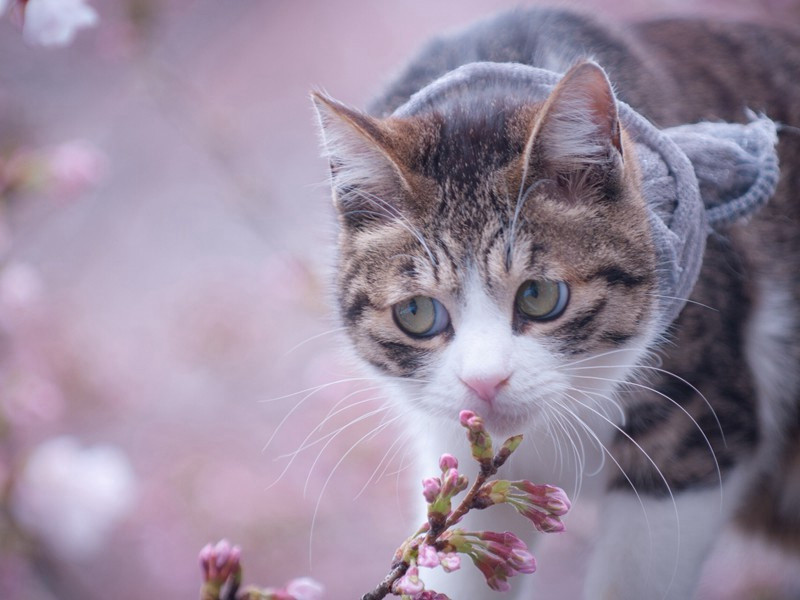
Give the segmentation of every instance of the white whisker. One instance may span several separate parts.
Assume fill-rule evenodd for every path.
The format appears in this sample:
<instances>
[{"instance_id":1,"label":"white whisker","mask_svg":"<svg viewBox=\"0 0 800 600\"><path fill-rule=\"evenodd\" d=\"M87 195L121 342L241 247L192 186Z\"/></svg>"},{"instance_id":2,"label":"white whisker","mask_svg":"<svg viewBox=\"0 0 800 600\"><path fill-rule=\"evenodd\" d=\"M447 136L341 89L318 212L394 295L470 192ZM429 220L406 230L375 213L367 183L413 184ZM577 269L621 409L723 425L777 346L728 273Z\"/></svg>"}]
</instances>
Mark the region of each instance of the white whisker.
<instances>
[{"instance_id":1,"label":"white whisker","mask_svg":"<svg viewBox=\"0 0 800 600\"><path fill-rule=\"evenodd\" d=\"M349 454L353 451L364 441L372 437L389 426L402 416L399 415L384 423L380 424L362 436L347 450L342 455L333 467L322 485L313 513L309 535L309 565L313 565L313 558L312 554L313 546L313 538L314 530L320 507L327 487L338 468L342 464Z\"/></svg>"},{"instance_id":2,"label":"white whisker","mask_svg":"<svg viewBox=\"0 0 800 600\"><path fill-rule=\"evenodd\" d=\"M346 424L337 429L332 436L330 436L323 446L318 452L309 469L303 489L303 496L306 496L313 472L315 468L325 451L330 445L342 432L359 423L377 414L387 411L390 407L382 406L382 407L372 410L353 419ZM383 427L386 423L381 423L376 427ZM391 423L397 418L390 420Z\"/></svg>"},{"instance_id":3,"label":"white whisker","mask_svg":"<svg viewBox=\"0 0 800 600\"><path fill-rule=\"evenodd\" d=\"M677 575L681 542L681 530L680 517L675 497L667 479L652 457L647 452L636 440L615 423L588 405L573 397L570 397L573 401L581 405L595 414L608 423L625 438L636 447L652 466L665 486L672 503L676 522L676 534L677 538L675 556L672 576L667 591L670 589ZM584 393L582 389L574 388L577 391Z\"/></svg>"},{"instance_id":4,"label":"white whisker","mask_svg":"<svg viewBox=\"0 0 800 600\"><path fill-rule=\"evenodd\" d=\"M651 292L648 295L659 298L662 298L670 300L677 300L688 303L696 305L714 312L719 312L719 309L715 308L691 299L687 298L670 296Z\"/></svg>"},{"instance_id":5,"label":"white whisker","mask_svg":"<svg viewBox=\"0 0 800 600\"><path fill-rule=\"evenodd\" d=\"M686 415L701 434L710 452L715 465L716 472L718 477L720 493L720 503L723 502L722 494L723 494L722 478L721 471L713 446L705 432L694 417L678 402L662 392L654 388L636 382L624 381L594 376L582 375L573 375L573 377L584 379L600 380L605 382L618 383L643 389L654 393L670 402ZM579 390L585 393L594 394L593 390Z\"/></svg>"},{"instance_id":6,"label":"white whisker","mask_svg":"<svg viewBox=\"0 0 800 600\"><path fill-rule=\"evenodd\" d=\"M317 339L333 334L343 331L347 330L347 327L339 327L337 328L331 329L311 336L293 346L287 351L282 355L285 357L291 354L298 349L308 343Z\"/></svg>"}]
</instances>

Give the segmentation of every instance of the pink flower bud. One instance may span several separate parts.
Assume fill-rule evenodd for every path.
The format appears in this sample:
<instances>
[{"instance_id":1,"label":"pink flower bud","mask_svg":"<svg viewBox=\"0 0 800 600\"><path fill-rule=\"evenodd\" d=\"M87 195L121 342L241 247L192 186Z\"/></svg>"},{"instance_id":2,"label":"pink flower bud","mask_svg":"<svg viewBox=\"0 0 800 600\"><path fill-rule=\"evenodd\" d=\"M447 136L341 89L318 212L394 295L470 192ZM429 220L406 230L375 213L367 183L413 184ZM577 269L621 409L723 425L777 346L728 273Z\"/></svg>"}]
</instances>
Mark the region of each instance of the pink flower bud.
<instances>
[{"instance_id":1,"label":"pink flower bud","mask_svg":"<svg viewBox=\"0 0 800 600\"><path fill-rule=\"evenodd\" d=\"M571 507L571 503L565 492L560 488L552 486L546 486L550 489L547 494L546 508L553 514L557 516L562 516L568 512Z\"/></svg>"},{"instance_id":2,"label":"pink flower bud","mask_svg":"<svg viewBox=\"0 0 800 600\"><path fill-rule=\"evenodd\" d=\"M425 544L421 544L418 550L417 564L422 567L433 568L439 565L440 563L439 557L434 547Z\"/></svg>"},{"instance_id":3,"label":"pink flower bud","mask_svg":"<svg viewBox=\"0 0 800 600\"><path fill-rule=\"evenodd\" d=\"M210 582L219 585L223 584L229 577L240 577L241 573L240 558L241 560L241 549L237 546L231 546L227 540L222 540L215 545L207 544L201 551L199 557L202 574L204 582Z\"/></svg>"},{"instance_id":4,"label":"pink flower bud","mask_svg":"<svg viewBox=\"0 0 800 600\"><path fill-rule=\"evenodd\" d=\"M441 469L443 472L449 469L458 469L458 461L455 457L450 454L445 453L441 456L439 464Z\"/></svg>"},{"instance_id":5,"label":"pink flower bud","mask_svg":"<svg viewBox=\"0 0 800 600\"><path fill-rule=\"evenodd\" d=\"M502 532L502 533L487 531L482 531L475 534L478 539L499 544L510 548L527 549L526 544L517 536L511 532Z\"/></svg>"},{"instance_id":6,"label":"pink flower bud","mask_svg":"<svg viewBox=\"0 0 800 600\"><path fill-rule=\"evenodd\" d=\"M552 515L533 508L520 508L515 506L520 513L531 521L537 530L544 533L559 533L565 531L565 526L558 516Z\"/></svg>"},{"instance_id":7,"label":"pink flower bud","mask_svg":"<svg viewBox=\"0 0 800 600\"><path fill-rule=\"evenodd\" d=\"M458 491L457 489L459 485L459 472L455 469L449 469L443 474L442 481L442 494L446 496L452 496Z\"/></svg>"},{"instance_id":8,"label":"pink flower bud","mask_svg":"<svg viewBox=\"0 0 800 600\"><path fill-rule=\"evenodd\" d=\"M214 552L216 565L218 569L222 568L228 560L231 550L230 544L227 540L223 539L218 542L214 548Z\"/></svg>"},{"instance_id":9,"label":"pink flower bud","mask_svg":"<svg viewBox=\"0 0 800 600\"><path fill-rule=\"evenodd\" d=\"M210 575L209 569L213 561L213 546L209 543L201 549L199 556L199 561L204 580L208 579Z\"/></svg>"},{"instance_id":10,"label":"pink flower bud","mask_svg":"<svg viewBox=\"0 0 800 600\"><path fill-rule=\"evenodd\" d=\"M462 426L468 428L470 420L476 416L473 411L466 410L462 410L459 415L460 422Z\"/></svg>"},{"instance_id":11,"label":"pink flower bud","mask_svg":"<svg viewBox=\"0 0 800 600\"><path fill-rule=\"evenodd\" d=\"M439 552L438 555L439 561L444 571L449 573L460 569L461 563L460 556L454 552Z\"/></svg>"},{"instance_id":12,"label":"pink flower bud","mask_svg":"<svg viewBox=\"0 0 800 600\"><path fill-rule=\"evenodd\" d=\"M555 486L547 485L537 485L525 480L511 482L511 485L519 491L515 496L529 503L534 504L548 512L558 516L562 516L568 512L571 507L571 504L566 494L562 489Z\"/></svg>"},{"instance_id":13,"label":"pink flower bud","mask_svg":"<svg viewBox=\"0 0 800 600\"><path fill-rule=\"evenodd\" d=\"M425 478L422 482L423 490L423 495L426 501L430 504L434 502L441 491L441 480L437 477Z\"/></svg>"},{"instance_id":14,"label":"pink flower bud","mask_svg":"<svg viewBox=\"0 0 800 600\"><path fill-rule=\"evenodd\" d=\"M84 140L76 140L62 144L54 150L49 157L51 184L57 194L62 197L73 198L100 182L105 175L107 159L96 147Z\"/></svg>"},{"instance_id":15,"label":"pink flower bud","mask_svg":"<svg viewBox=\"0 0 800 600\"><path fill-rule=\"evenodd\" d=\"M535 572L537 567L535 557L528 551L514 548L510 553L509 561L516 571L522 573L531 574Z\"/></svg>"},{"instance_id":16,"label":"pink flower bud","mask_svg":"<svg viewBox=\"0 0 800 600\"><path fill-rule=\"evenodd\" d=\"M493 458L492 440L484 425L483 419L471 411L465 410L460 412L460 422L468 431L467 435L471 448L473 457L483 465L489 465Z\"/></svg>"}]
</instances>

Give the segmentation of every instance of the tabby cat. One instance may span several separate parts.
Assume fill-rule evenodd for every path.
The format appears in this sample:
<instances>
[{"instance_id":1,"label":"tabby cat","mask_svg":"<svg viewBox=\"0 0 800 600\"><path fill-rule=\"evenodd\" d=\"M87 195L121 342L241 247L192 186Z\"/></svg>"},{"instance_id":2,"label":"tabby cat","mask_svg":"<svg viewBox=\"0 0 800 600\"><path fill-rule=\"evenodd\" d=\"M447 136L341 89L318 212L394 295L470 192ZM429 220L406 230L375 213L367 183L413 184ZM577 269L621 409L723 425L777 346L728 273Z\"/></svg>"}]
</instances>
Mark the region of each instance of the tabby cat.
<instances>
[{"instance_id":1,"label":"tabby cat","mask_svg":"<svg viewBox=\"0 0 800 600\"><path fill-rule=\"evenodd\" d=\"M427 475L441 453L464 446L457 416L463 408L477 411L496 435L526 432L526 441L509 465L509 476L602 494L602 526L585 577L585 599L692 599L706 557L725 525L765 539L800 558L800 37L798 33L748 24L666 19L616 28L572 12L535 8L506 13L430 43L365 113L315 93L340 228L337 285L339 312L356 353L385 386L398 416L420 433L420 475ZM646 194L648 168L636 144L637 136L620 118L623 103L661 129L704 121L746 123L763 113L776 123L781 178L769 202L751 217L713 227L703 245L690 248L700 276L684 296L669 297L661 283L664 270ZM472 567L428 583L457 600L495 597ZM521 65L545 69L559 79L545 97L536 97L516 75ZM474 527L520 532L523 523L497 509L474 515ZM537 576L514 583L515 598L528 596Z\"/></svg>"}]
</instances>

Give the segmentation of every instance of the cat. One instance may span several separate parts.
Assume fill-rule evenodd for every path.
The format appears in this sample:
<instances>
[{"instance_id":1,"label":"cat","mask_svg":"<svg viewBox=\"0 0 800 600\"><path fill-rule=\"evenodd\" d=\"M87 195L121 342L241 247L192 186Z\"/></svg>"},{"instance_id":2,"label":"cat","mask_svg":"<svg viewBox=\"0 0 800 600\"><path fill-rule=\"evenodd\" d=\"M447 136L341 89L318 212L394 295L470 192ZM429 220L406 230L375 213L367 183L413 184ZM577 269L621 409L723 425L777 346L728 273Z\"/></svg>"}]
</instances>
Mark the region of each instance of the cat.
<instances>
[{"instance_id":1,"label":"cat","mask_svg":"<svg viewBox=\"0 0 800 600\"><path fill-rule=\"evenodd\" d=\"M693 598L705 559L723 528L730 524L745 536L759 537L800 559L800 222L800 35L758 25L663 19L618 28L582 14L535 7L501 14L430 43L364 113L317 92L315 98L339 223L336 289L339 313L355 353L386 388L396 412L420 441L420 476L429 475L440 454L465 446L457 415L465 408L481 414L495 437L524 432L527 440L508 465L506 475L600 495L600 531L585 574L585 599ZM781 181L766 206L736 223L714 226L703 246L689 248L687 260L696 262L698 279L683 297L664 294L662 264L645 195L647 167L629 127L620 120L624 103L661 129L706 121L748 123L760 112L776 122ZM473 568L454 575L423 577L431 587L458 600L496 597ZM522 65L559 75L548 96L537 99L511 74ZM473 528L520 531L525 525L498 509L471 515ZM533 576L514 582L513 597L528 597ZM602 476L588 473L603 460Z\"/></svg>"}]
</instances>

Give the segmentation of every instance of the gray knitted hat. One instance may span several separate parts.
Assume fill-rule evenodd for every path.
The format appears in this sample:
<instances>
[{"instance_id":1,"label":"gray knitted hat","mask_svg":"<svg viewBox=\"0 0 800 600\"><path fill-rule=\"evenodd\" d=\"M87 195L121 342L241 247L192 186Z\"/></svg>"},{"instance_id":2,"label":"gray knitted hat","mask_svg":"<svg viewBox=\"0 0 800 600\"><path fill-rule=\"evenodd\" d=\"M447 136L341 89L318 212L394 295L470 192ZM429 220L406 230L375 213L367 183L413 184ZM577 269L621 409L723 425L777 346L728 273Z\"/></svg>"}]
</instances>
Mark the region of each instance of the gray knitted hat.
<instances>
[{"instance_id":1,"label":"gray knitted hat","mask_svg":"<svg viewBox=\"0 0 800 600\"><path fill-rule=\"evenodd\" d=\"M779 176L776 126L770 119L749 113L751 121L746 124L704 122L660 130L629 106L618 100L617 105L620 122L635 143L658 261L659 293L661 324L664 329L677 317L690 295L699 275L707 236L715 226L724 226L751 215L768 201L775 191ZM420 111L434 98L456 87L467 86L483 87L500 78L528 85L534 98L545 100L561 78L562 74L521 64L478 62L459 67L425 87L394 112L394 117L410 116Z\"/></svg>"}]
</instances>

